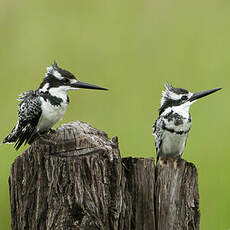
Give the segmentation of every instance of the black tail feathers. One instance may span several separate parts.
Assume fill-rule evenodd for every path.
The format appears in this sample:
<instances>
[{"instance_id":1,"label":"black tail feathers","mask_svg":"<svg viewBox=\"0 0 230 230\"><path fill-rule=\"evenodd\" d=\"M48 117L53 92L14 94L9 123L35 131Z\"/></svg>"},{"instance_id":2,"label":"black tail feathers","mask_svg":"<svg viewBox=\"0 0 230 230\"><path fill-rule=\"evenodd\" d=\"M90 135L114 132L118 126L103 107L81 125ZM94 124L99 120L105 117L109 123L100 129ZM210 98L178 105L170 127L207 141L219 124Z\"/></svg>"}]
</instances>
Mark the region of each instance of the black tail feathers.
<instances>
[{"instance_id":1,"label":"black tail feathers","mask_svg":"<svg viewBox=\"0 0 230 230\"><path fill-rule=\"evenodd\" d=\"M21 146L23 143L25 144L29 143L30 145L34 139L34 133L35 129L34 128L31 124L27 124L24 128L22 128L15 130L15 127L12 131L3 141L2 143L11 143L15 142L15 144L14 146L17 151Z\"/></svg>"},{"instance_id":2,"label":"black tail feathers","mask_svg":"<svg viewBox=\"0 0 230 230\"><path fill-rule=\"evenodd\" d=\"M2 141L2 144L8 143L12 143L16 141L17 139L17 133L15 131L15 127L14 127L10 134Z\"/></svg>"},{"instance_id":3,"label":"black tail feathers","mask_svg":"<svg viewBox=\"0 0 230 230\"><path fill-rule=\"evenodd\" d=\"M30 141L33 135L34 131L34 127L31 126L31 124L28 124L20 131L16 141L14 142L16 142L14 146L17 151L21 146L23 143L26 144Z\"/></svg>"}]
</instances>

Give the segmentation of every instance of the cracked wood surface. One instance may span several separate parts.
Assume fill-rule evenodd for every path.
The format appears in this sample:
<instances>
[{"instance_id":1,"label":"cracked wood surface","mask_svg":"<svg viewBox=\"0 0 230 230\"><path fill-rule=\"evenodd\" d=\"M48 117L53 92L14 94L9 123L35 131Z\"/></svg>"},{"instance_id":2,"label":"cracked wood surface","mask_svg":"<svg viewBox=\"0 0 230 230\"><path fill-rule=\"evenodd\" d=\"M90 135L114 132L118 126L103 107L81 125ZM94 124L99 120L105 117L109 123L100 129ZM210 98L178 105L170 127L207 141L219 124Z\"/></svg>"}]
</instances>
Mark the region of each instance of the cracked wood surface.
<instances>
[{"instance_id":1,"label":"cracked wood surface","mask_svg":"<svg viewBox=\"0 0 230 230\"><path fill-rule=\"evenodd\" d=\"M118 143L117 137L109 139L106 133L93 128L86 123L78 121L62 125L57 129L56 133L49 134L38 139L21 155L16 159L12 165L9 179L11 208L11 226L13 230L28 229L50 229L67 230L71 229L84 230L128 230L183 229L199 229L199 199L197 183L197 172L194 165L183 160L176 164L168 160L160 161L155 169L154 158L121 158Z\"/></svg>"}]
</instances>

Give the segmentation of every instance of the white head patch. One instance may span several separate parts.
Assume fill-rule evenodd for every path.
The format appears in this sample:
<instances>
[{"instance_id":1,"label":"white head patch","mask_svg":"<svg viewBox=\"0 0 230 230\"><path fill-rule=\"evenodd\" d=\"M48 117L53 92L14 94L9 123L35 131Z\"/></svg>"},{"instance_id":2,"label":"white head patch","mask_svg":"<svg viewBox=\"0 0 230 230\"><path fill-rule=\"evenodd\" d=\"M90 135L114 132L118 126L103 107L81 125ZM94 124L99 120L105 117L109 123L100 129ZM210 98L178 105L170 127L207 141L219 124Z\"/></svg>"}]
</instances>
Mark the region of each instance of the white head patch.
<instances>
[{"instance_id":1,"label":"white head patch","mask_svg":"<svg viewBox=\"0 0 230 230\"><path fill-rule=\"evenodd\" d=\"M70 83L73 84L79 82L75 79L70 79Z\"/></svg>"},{"instance_id":2,"label":"white head patch","mask_svg":"<svg viewBox=\"0 0 230 230\"><path fill-rule=\"evenodd\" d=\"M58 71L54 64L50 65L52 66L47 67L47 72L46 77L48 73L49 74L50 74L57 78L57 79L62 80L64 78Z\"/></svg>"}]
</instances>

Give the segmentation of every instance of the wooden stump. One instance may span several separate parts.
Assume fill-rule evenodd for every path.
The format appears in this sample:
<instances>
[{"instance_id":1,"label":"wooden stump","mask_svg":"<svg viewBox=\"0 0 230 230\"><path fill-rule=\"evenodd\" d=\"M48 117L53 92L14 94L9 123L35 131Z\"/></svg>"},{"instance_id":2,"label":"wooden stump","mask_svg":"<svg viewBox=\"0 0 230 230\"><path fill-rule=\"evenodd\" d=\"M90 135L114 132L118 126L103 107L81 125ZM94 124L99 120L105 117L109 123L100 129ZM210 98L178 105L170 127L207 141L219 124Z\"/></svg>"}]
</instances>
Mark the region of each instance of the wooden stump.
<instances>
[{"instance_id":1,"label":"wooden stump","mask_svg":"<svg viewBox=\"0 0 230 230\"><path fill-rule=\"evenodd\" d=\"M176 163L172 161L160 162L155 170L153 158L121 158L116 137L109 139L106 133L95 129L83 122L72 122L61 126L55 133L44 136L35 142L20 156L16 159L11 168L9 181L10 191L12 226L13 230L25 229L34 230L32 229L51 230L55 229L66 230L70 229L89 230L133 230L178 229L199 229L199 199L197 183L197 174L195 166L182 160Z\"/></svg>"}]
</instances>

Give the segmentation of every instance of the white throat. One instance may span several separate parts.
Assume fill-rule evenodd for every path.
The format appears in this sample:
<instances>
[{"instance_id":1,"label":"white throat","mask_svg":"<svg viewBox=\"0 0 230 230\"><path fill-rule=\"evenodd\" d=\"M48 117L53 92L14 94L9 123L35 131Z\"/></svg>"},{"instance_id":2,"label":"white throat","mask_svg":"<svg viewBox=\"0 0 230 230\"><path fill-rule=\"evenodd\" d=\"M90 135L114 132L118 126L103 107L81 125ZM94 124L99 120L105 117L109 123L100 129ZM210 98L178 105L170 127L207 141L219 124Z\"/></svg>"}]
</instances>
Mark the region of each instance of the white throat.
<instances>
[{"instance_id":1,"label":"white throat","mask_svg":"<svg viewBox=\"0 0 230 230\"><path fill-rule=\"evenodd\" d=\"M185 103L180 105L181 106L175 106L171 107L173 112L174 112L184 117L185 118L189 118L189 110L191 105L191 101L190 103L189 101Z\"/></svg>"},{"instance_id":2,"label":"white throat","mask_svg":"<svg viewBox=\"0 0 230 230\"><path fill-rule=\"evenodd\" d=\"M189 112L190 107L192 103L188 101L188 102L185 103L180 105L181 106L175 106L169 107L166 109L165 110L162 114L164 116L172 112L176 113L182 116L183 117L188 119L190 115Z\"/></svg>"},{"instance_id":3,"label":"white throat","mask_svg":"<svg viewBox=\"0 0 230 230\"><path fill-rule=\"evenodd\" d=\"M51 88L48 90L51 95L62 99L64 102L67 100L67 93L69 89L69 87L65 86L61 86L59 87Z\"/></svg>"}]
</instances>

